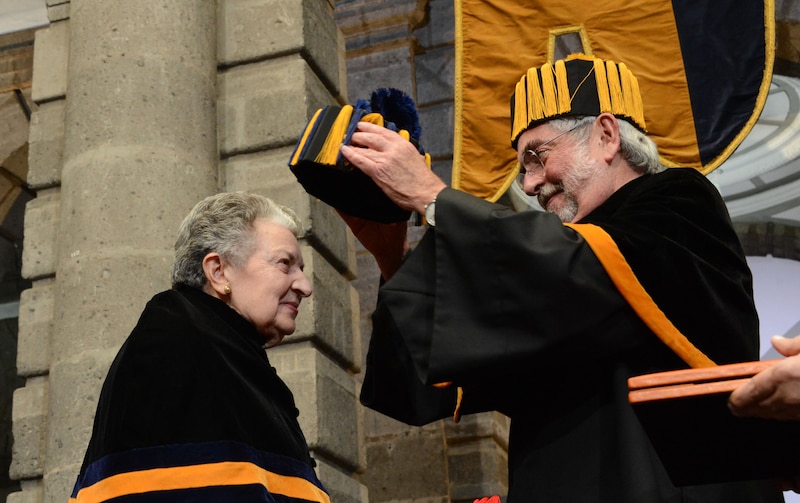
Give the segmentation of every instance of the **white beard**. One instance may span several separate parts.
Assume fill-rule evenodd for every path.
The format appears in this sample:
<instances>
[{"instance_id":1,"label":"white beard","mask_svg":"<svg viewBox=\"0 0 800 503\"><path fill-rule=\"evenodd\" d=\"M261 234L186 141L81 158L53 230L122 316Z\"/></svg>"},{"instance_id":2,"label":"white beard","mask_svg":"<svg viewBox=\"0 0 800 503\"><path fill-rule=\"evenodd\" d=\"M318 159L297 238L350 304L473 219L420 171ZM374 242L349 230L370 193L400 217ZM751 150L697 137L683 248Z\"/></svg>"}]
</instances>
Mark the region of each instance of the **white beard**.
<instances>
[{"instance_id":1,"label":"white beard","mask_svg":"<svg viewBox=\"0 0 800 503\"><path fill-rule=\"evenodd\" d=\"M577 194L584 188L585 182L598 174L600 170L600 163L589 156L588 151L583 144L575 149L566 174L560 183L544 183L537 197L540 204L544 208L546 202L554 195L561 193L563 200L555 202L546 210L555 214L563 222L572 222L575 218L579 209Z\"/></svg>"}]
</instances>

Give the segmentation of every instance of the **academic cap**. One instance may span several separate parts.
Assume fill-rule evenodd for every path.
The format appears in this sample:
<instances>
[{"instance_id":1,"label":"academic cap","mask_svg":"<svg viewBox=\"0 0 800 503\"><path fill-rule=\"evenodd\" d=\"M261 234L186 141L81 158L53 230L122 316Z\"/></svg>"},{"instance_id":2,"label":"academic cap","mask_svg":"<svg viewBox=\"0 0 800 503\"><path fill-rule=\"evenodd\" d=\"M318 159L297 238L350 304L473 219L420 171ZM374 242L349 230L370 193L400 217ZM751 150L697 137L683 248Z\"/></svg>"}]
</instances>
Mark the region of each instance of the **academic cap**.
<instances>
[{"instance_id":1,"label":"academic cap","mask_svg":"<svg viewBox=\"0 0 800 503\"><path fill-rule=\"evenodd\" d=\"M367 121L393 130L415 145L430 168L430 157L419 144L421 130L417 111L412 99L400 90L389 88L382 88L373 92L369 100L358 100L355 105L335 106L326 106L317 110L308 123L294 150L289 162L290 169L307 192L346 214L380 222L389 223L407 221L412 213L395 205L369 177L345 160L340 152L340 145L349 143L359 121Z\"/></svg>"},{"instance_id":2,"label":"academic cap","mask_svg":"<svg viewBox=\"0 0 800 503\"><path fill-rule=\"evenodd\" d=\"M553 119L580 116L595 116L606 112L630 123L642 131L646 131L642 100L637 80L625 64L581 54L572 54L564 59L528 69L516 85L514 94L511 98L511 145L516 149L519 137L525 131L542 123Z\"/></svg>"}]
</instances>

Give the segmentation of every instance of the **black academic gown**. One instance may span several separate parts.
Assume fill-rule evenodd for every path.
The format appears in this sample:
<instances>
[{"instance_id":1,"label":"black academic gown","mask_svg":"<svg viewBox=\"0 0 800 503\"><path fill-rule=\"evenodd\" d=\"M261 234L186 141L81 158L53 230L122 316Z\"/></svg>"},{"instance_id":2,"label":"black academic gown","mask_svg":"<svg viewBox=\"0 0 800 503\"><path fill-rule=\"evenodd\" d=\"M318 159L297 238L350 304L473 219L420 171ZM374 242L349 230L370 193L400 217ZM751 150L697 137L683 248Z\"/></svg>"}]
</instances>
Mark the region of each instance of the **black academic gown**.
<instances>
[{"instance_id":1,"label":"black academic gown","mask_svg":"<svg viewBox=\"0 0 800 503\"><path fill-rule=\"evenodd\" d=\"M298 414L292 394L270 365L259 334L251 324L223 302L199 290L183 286L156 295L148 304L111 366L99 399L92 436L70 501L91 503L103 501L148 502L206 502L229 501L278 502L326 502L330 500L314 472L315 465L297 420Z\"/></svg>"},{"instance_id":2,"label":"black academic gown","mask_svg":"<svg viewBox=\"0 0 800 503\"><path fill-rule=\"evenodd\" d=\"M634 375L688 367L643 322L620 293L582 235L561 223L554 215L537 212L517 212L447 188L437 198L437 225L426 233L399 270L380 290L361 398L364 404L408 424L418 425L452 415L457 385L463 389L462 413L497 410L512 418L509 445L509 503L550 502L642 503L671 501L748 503L784 500L768 481L677 488L673 486L627 400L627 379ZM693 169L672 169L660 174L643 176L625 185L580 223L597 225L613 239L639 281L673 324L697 347L718 364L758 359L758 318L753 304L751 275L725 207L714 186ZM447 389L433 388L435 383L454 383Z\"/></svg>"}]
</instances>

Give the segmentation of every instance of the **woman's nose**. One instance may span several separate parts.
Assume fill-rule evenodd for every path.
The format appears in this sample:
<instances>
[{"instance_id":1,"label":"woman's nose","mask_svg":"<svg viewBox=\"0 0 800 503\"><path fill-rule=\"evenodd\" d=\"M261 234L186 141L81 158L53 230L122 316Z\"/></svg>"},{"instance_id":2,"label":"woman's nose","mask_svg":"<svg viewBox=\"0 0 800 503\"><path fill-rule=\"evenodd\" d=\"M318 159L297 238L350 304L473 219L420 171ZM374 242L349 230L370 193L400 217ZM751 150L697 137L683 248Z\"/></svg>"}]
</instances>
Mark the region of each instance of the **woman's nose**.
<instances>
[{"instance_id":1,"label":"woman's nose","mask_svg":"<svg viewBox=\"0 0 800 503\"><path fill-rule=\"evenodd\" d=\"M300 272L294 283L293 288L299 292L302 297L308 297L312 295L313 289L310 281L304 272Z\"/></svg>"}]
</instances>

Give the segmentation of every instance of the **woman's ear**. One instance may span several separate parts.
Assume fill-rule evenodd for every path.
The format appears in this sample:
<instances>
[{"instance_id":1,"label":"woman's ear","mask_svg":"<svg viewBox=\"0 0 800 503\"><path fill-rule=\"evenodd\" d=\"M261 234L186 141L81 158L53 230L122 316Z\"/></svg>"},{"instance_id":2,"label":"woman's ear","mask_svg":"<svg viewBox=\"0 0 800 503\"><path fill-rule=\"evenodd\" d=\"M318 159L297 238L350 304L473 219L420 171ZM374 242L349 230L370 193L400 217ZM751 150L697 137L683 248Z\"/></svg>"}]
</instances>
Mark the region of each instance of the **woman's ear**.
<instances>
[{"instance_id":1,"label":"woman's ear","mask_svg":"<svg viewBox=\"0 0 800 503\"><path fill-rule=\"evenodd\" d=\"M203 269L206 279L206 286L209 293L214 295L219 298L223 298L230 293L230 284L225 275L225 263L219 253L211 252L204 257L202 264Z\"/></svg>"}]
</instances>

